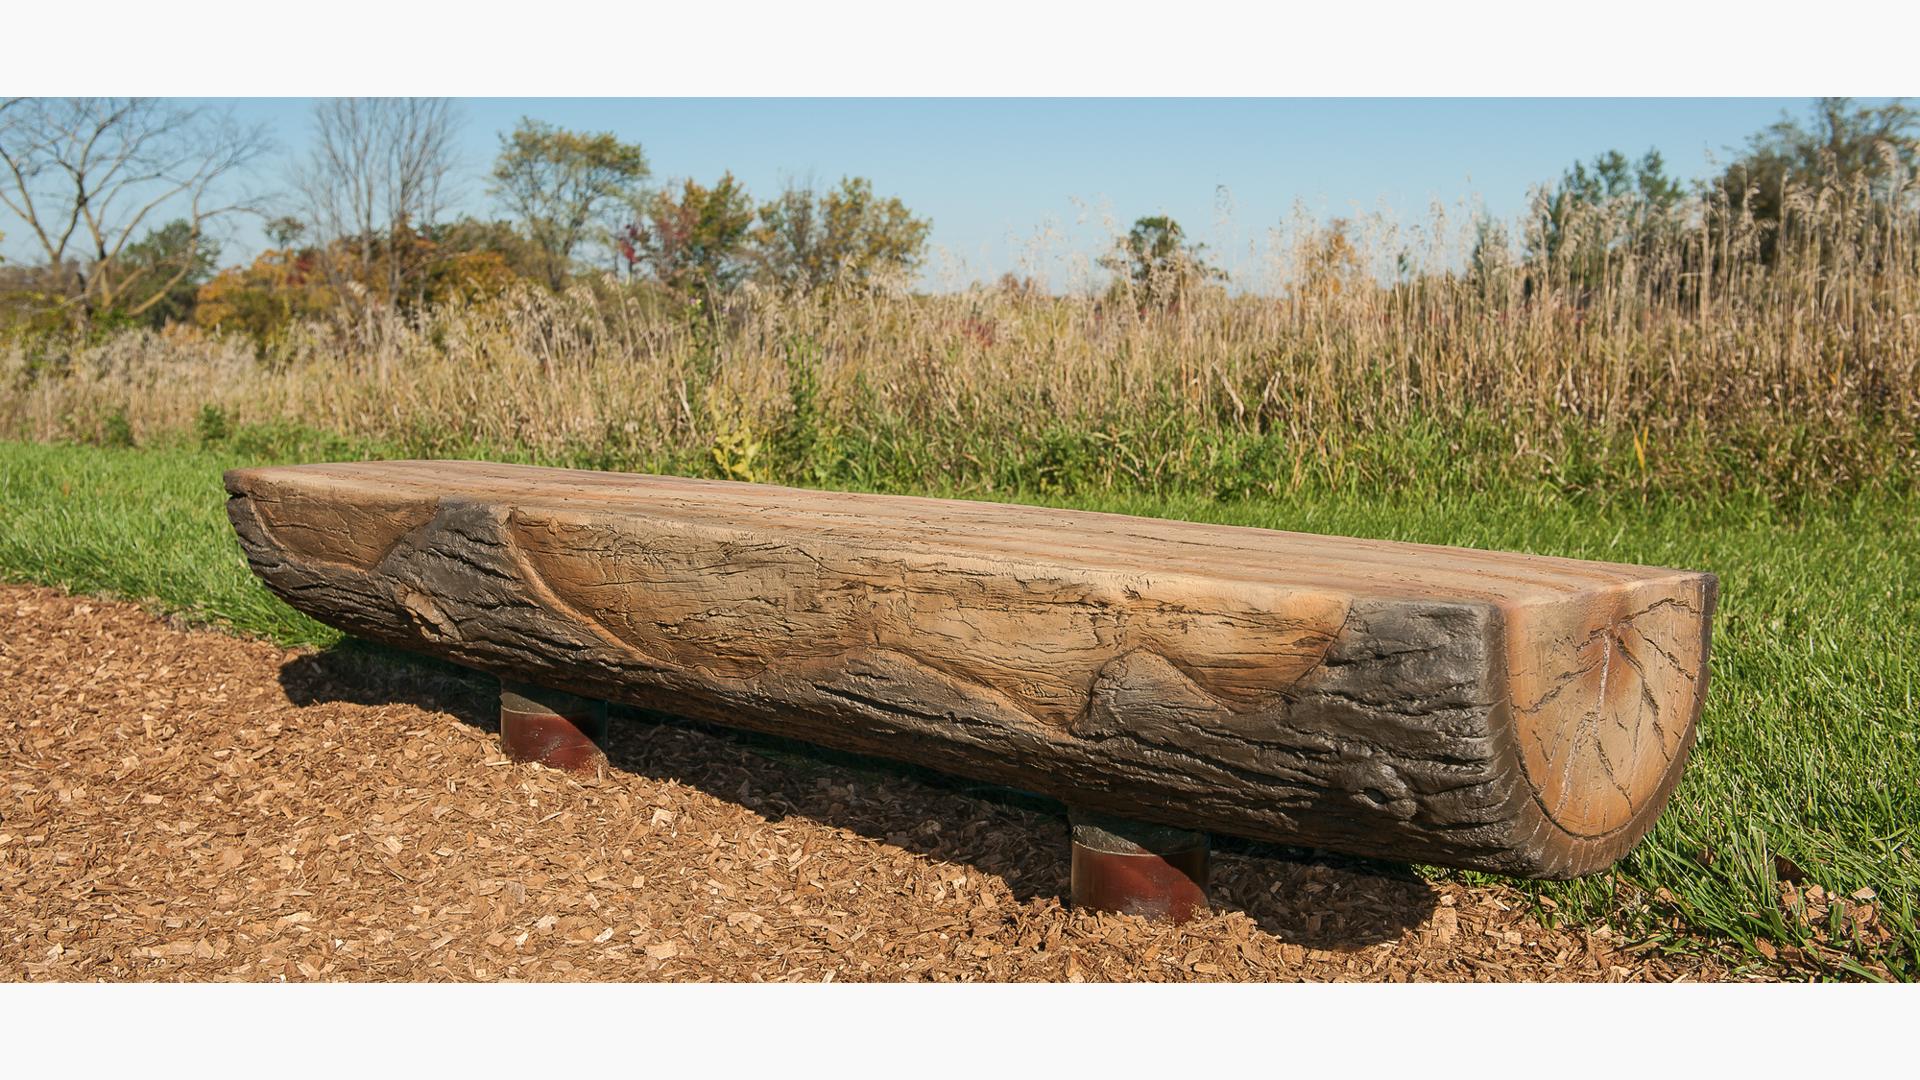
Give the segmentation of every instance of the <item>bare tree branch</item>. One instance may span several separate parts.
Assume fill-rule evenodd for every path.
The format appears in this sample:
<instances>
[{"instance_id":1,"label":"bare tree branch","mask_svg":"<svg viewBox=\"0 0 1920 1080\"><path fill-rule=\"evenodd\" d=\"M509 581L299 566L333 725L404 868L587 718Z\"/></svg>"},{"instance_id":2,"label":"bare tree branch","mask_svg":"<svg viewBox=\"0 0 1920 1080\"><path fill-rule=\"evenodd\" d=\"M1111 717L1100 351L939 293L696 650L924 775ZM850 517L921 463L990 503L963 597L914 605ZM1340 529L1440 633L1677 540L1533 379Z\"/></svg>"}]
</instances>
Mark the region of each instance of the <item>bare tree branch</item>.
<instances>
[{"instance_id":1,"label":"bare tree branch","mask_svg":"<svg viewBox=\"0 0 1920 1080\"><path fill-rule=\"evenodd\" d=\"M51 267L74 262L80 287L75 299L88 313L115 309L133 286L157 274L171 288L193 271L195 247L215 221L258 209L250 197L217 195L271 146L263 128L240 126L227 112L152 99L14 99L0 103L0 159L7 171L0 179L0 203L28 226ZM128 265L127 249L167 214L186 221L192 244L164 265ZM160 292L137 303L138 312L152 308Z\"/></svg>"},{"instance_id":2,"label":"bare tree branch","mask_svg":"<svg viewBox=\"0 0 1920 1080\"><path fill-rule=\"evenodd\" d=\"M321 260L343 297L355 292L343 287L350 278L368 290L371 299L399 300L421 292L425 268L412 242L418 232L438 222L453 194L451 178L456 165L455 140L461 123L451 102L440 98L333 99L315 106L316 140L308 160L296 173L296 184L303 201L303 215L321 246L352 257L345 266L336 257Z\"/></svg>"}]
</instances>

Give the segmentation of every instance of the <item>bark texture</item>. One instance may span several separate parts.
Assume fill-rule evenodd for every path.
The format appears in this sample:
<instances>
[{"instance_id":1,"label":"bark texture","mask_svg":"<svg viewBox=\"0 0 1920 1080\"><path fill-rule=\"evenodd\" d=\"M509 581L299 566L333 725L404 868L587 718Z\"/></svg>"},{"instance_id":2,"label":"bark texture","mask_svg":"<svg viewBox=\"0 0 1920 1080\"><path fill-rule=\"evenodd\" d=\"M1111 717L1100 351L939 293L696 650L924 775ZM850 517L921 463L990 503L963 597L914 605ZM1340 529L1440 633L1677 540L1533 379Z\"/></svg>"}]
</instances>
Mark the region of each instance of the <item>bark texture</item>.
<instances>
[{"instance_id":1,"label":"bark texture","mask_svg":"<svg viewBox=\"0 0 1920 1080\"><path fill-rule=\"evenodd\" d=\"M227 475L230 516L254 571L293 606L343 630L516 679L921 764L1148 821L1382 857L1541 877L1573 876L1606 867L1643 836L1681 774L1704 694L1715 578L1703 573L1034 508L465 462L386 462L238 470Z\"/></svg>"}]
</instances>

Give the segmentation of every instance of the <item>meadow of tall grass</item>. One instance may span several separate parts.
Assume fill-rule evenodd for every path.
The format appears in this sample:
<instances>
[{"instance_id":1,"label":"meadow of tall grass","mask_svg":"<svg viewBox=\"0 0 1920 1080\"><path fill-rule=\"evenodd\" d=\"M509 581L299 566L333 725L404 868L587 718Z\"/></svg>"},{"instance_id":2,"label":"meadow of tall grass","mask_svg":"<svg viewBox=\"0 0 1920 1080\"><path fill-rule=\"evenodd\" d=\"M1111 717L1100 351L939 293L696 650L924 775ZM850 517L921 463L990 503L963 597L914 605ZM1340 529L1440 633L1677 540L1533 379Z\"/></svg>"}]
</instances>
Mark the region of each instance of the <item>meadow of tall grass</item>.
<instances>
[{"instance_id":1,"label":"meadow of tall grass","mask_svg":"<svg viewBox=\"0 0 1920 1080\"><path fill-rule=\"evenodd\" d=\"M1324 488L1415 492L1519 483L1575 492L1763 493L1786 499L1911 480L1920 452L1920 230L1909 184L1795 193L1779 226L1758 225L1698 200L1653 223L1633 209L1597 207L1540 244L1538 217L1501 230L1441 211L1412 227L1377 218L1327 224L1304 219L1274 234L1259 271L1222 288L1043 290L1008 284L924 296L900 290L796 298L748 288L703 302L640 285L583 279L562 293L522 287L492 302L357 315L296 325L266 341L187 328L15 339L0 347L0 437L113 443L240 431L325 431L373 453L443 456L482 446L548 462L897 489L1103 491L1236 497Z\"/></svg>"}]
</instances>

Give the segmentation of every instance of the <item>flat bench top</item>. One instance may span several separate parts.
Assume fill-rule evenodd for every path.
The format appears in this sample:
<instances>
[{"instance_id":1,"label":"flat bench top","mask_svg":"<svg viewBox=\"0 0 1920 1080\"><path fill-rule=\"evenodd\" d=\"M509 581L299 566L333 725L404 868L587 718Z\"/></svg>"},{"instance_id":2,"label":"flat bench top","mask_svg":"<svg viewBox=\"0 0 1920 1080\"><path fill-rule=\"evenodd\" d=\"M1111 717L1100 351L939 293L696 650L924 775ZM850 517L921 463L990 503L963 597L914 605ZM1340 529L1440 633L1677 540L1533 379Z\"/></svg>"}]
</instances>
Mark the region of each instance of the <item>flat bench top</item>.
<instances>
[{"instance_id":1,"label":"flat bench top","mask_svg":"<svg viewBox=\"0 0 1920 1080\"><path fill-rule=\"evenodd\" d=\"M410 530L443 499L474 499L509 505L521 516L618 515L738 534L742 539L791 538L797 542L837 543L872 552L894 549L982 558L1020 566L1074 567L1130 575L1206 577L1228 582L1338 591L1359 595L1520 604L1563 601L1568 595L1644 582L1693 579L1694 572L1517 553L1138 517L1128 515L964 500L822 491L726 481L463 461L375 461L239 471L312 494L332 492L344 507L376 507ZM395 538L377 522L361 522L354 535L338 534L325 542L371 551Z\"/></svg>"}]
</instances>

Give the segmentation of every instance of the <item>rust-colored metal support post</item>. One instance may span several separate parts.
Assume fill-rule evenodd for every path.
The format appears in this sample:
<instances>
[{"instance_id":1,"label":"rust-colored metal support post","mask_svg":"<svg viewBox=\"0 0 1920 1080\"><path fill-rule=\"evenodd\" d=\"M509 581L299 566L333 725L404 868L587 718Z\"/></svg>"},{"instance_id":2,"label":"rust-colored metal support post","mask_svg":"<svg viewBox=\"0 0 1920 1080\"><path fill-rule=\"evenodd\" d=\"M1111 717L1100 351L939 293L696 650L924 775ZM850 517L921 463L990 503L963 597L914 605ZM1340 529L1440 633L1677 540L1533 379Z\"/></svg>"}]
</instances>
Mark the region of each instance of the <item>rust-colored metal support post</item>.
<instances>
[{"instance_id":1,"label":"rust-colored metal support post","mask_svg":"<svg viewBox=\"0 0 1920 1080\"><path fill-rule=\"evenodd\" d=\"M1070 813L1072 837L1071 902L1075 908L1132 914L1175 923L1186 922L1206 910L1210 847L1207 834L1122 819L1074 809Z\"/></svg>"},{"instance_id":2,"label":"rust-colored metal support post","mask_svg":"<svg viewBox=\"0 0 1920 1080\"><path fill-rule=\"evenodd\" d=\"M599 744L605 738L607 723L607 702L526 684L502 681L500 698L500 732L503 751L513 760L539 763L573 772L596 773L606 758Z\"/></svg>"}]
</instances>

